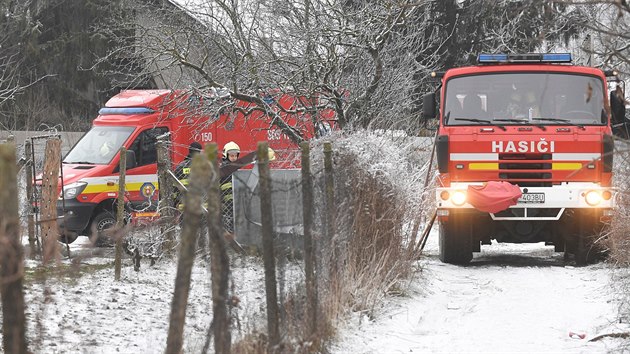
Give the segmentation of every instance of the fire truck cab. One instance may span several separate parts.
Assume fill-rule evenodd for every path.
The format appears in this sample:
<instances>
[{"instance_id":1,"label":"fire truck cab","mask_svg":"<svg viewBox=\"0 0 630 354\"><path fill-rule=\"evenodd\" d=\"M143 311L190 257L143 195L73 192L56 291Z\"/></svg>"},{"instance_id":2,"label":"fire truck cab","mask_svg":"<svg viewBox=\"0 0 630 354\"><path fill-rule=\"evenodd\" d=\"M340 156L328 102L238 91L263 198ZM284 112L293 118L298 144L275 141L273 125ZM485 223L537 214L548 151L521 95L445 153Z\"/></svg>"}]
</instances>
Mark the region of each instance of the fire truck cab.
<instances>
[{"instance_id":1,"label":"fire truck cab","mask_svg":"<svg viewBox=\"0 0 630 354\"><path fill-rule=\"evenodd\" d=\"M598 237L612 215L614 205L612 184L613 143L612 119L624 121L625 109L621 101L609 98L607 76L613 74L595 68L571 65L571 54L479 54L478 65L451 69L440 74L439 103L436 107L436 93L424 95L423 117L439 118L439 126L435 142L439 174L436 192L440 261L456 264L468 263L483 245L492 241L514 243L544 243L555 246L556 251L574 254L576 264L585 264L596 256ZM496 202L499 208L488 208L479 204L479 194L487 202ZM500 189L490 190L491 184L510 187L503 194Z\"/></svg>"},{"instance_id":2,"label":"fire truck cab","mask_svg":"<svg viewBox=\"0 0 630 354\"><path fill-rule=\"evenodd\" d=\"M156 140L161 135L171 141L170 158L174 167L184 159L192 142L198 142L203 146L212 142L217 144L220 149L229 141L234 141L241 147L241 156L256 150L257 141L268 141L276 156L273 168L295 168L299 162L299 148L283 132L271 124L271 118L260 110L251 110L250 114L244 115L250 107L248 103L237 101L233 106L226 103L225 107L237 107L218 111L209 110L203 99L217 99L197 96L185 91L159 90L127 90L111 98L93 122L93 126L63 158L62 181L57 209L58 215L63 216L58 223L63 234L61 240L73 242L78 235L86 235L106 229L115 224L115 210L118 191L120 148L124 146L127 150L126 191L125 201L129 209L139 211L156 211L158 198L157 155ZM285 122L296 129L306 139L330 130L333 123L331 110L311 114L279 113ZM264 100L277 103L289 111L296 112L297 97L286 94L270 95Z\"/></svg>"}]
</instances>

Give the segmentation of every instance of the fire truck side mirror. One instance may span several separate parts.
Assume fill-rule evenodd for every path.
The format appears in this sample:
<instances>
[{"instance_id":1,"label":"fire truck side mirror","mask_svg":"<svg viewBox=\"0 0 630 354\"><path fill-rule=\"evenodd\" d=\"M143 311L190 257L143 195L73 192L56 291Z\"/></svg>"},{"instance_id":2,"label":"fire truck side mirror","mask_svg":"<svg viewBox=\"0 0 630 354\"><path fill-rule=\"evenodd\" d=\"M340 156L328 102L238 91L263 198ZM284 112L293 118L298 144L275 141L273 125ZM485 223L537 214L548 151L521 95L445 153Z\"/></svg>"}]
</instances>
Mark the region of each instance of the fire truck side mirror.
<instances>
[{"instance_id":1,"label":"fire truck side mirror","mask_svg":"<svg viewBox=\"0 0 630 354\"><path fill-rule=\"evenodd\" d=\"M625 100L623 96L623 91L618 90L620 92L612 91L610 95L611 115L613 134L619 137L626 139L630 137L628 122L625 117L626 113Z\"/></svg>"},{"instance_id":2,"label":"fire truck side mirror","mask_svg":"<svg viewBox=\"0 0 630 354\"><path fill-rule=\"evenodd\" d=\"M126 150L126 169L130 169L136 167L137 164L136 161L135 151L133 150Z\"/></svg>"},{"instance_id":3,"label":"fire truck side mirror","mask_svg":"<svg viewBox=\"0 0 630 354\"><path fill-rule=\"evenodd\" d=\"M424 119L432 119L436 117L435 97L436 97L435 93L428 93L423 96L423 106L422 115Z\"/></svg>"}]
</instances>

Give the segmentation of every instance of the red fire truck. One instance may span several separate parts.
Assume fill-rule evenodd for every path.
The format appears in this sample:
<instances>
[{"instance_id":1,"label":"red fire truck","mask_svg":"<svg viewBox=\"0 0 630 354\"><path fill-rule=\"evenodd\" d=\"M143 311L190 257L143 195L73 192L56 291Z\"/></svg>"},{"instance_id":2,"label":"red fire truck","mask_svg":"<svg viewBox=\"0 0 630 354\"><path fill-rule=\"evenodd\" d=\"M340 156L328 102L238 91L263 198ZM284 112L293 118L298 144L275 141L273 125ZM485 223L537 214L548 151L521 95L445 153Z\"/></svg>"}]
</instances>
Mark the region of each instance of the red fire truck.
<instances>
[{"instance_id":1,"label":"red fire truck","mask_svg":"<svg viewBox=\"0 0 630 354\"><path fill-rule=\"evenodd\" d=\"M63 216L59 223L66 240L73 242L80 233L86 235L93 231L100 231L116 223L114 210L118 193L119 151L123 145L127 150L126 201L132 210L155 210L158 198L156 138L160 136L168 136L172 146L170 157L174 167L187 156L189 144L195 141L204 145L213 141L221 148L229 141L234 141L241 147L241 156L256 150L257 141L267 141L276 154L273 168L295 168L299 163L299 148L285 134L271 123L271 118L261 110L252 110L253 105L239 100L231 106L226 104L221 111L209 109L208 100L221 100L216 97L203 97L183 91L159 90L127 90L111 98L93 122L93 126L68 153L63 160L63 186L58 204L58 214ZM279 106L285 108L277 112L286 123L296 129L306 139L330 130L334 123L334 115L330 109L310 114L289 113L305 108L304 99L286 94L271 94L264 98L270 107Z\"/></svg>"},{"instance_id":2,"label":"red fire truck","mask_svg":"<svg viewBox=\"0 0 630 354\"><path fill-rule=\"evenodd\" d=\"M455 68L433 75L442 79L439 91L439 112L436 112L436 92L424 96L423 116L440 118L436 140L436 153L439 173L436 193L440 256L442 262L457 264L468 263L483 245L492 241L512 243L544 243L555 246L556 251L574 255L576 264L585 264L596 256L597 239L613 212L612 166L614 145L611 120L624 120L625 108L621 100L609 100L607 76L616 77L616 73L593 68L571 65L571 54L479 54L477 66Z\"/></svg>"}]
</instances>

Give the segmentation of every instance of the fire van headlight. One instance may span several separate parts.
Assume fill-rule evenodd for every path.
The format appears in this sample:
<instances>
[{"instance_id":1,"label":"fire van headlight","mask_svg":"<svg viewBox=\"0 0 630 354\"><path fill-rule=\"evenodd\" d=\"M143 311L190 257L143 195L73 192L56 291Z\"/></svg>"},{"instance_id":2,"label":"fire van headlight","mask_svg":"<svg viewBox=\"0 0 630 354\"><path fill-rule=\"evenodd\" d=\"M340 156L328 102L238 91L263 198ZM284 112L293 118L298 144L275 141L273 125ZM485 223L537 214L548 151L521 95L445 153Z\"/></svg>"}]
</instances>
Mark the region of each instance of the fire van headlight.
<instances>
[{"instance_id":1,"label":"fire van headlight","mask_svg":"<svg viewBox=\"0 0 630 354\"><path fill-rule=\"evenodd\" d=\"M451 198L451 202L455 205L457 206L461 206L465 204L466 202L466 193L463 191L454 191L452 194Z\"/></svg>"},{"instance_id":2,"label":"fire van headlight","mask_svg":"<svg viewBox=\"0 0 630 354\"><path fill-rule=\"evenodd\" d=\"M68 185L63 188L63 198L66 199L73 199L77 198L86 187L87 186L87 182L76 182Z\"/></svg>"},{"instance_id":3,"label":"fire van headlight","mask_svg":"<svg viewBox=\"0 0 630 354\"><path fill-rule=\"evenodd\" d=\"M602 195L597 191L588 191L585 195L585 200L589 206L595 206L599 205L602 201Z\"/></svg>"}]
</instances>

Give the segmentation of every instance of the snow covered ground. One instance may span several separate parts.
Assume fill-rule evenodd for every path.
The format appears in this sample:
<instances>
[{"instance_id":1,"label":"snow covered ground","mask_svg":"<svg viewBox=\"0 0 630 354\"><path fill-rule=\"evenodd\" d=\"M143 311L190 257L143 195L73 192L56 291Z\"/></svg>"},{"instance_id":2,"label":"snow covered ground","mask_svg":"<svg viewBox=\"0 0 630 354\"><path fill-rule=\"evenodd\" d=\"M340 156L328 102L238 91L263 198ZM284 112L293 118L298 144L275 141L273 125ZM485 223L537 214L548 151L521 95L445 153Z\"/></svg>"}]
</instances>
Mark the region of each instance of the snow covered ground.
<instances>
[{"instance_id":1,"label":"snow covered ground","mask_svg":"<svg viewBox=\"0 0 630 354\"><path fill-rule=\"evenodd\" d=\"M598 353L618 352L621 342L608 339L592 342L587 341L602 333L628 331L628 325L618 324L617 306L609 284L610 270L606 264L598 264L585 267L574 267L571 261L565 261L561 253L553 253L553 247L546 247L542 243L527 245L495 244L482 247L482 253L476 254L471 264L465 267L440 263L438 258L437 233L433 230L427 245L425 258L420 261L421 268L406 297L392 298L373 320L362 317L354 317L340 334L340 340L334 346L332 353Z\"/></svg>"},{"instance_id":2,"label":"snow covered ground","mask_svg":"<svg viewBox=\"0 0 630 354\"><path fill-rule=\"evenodd\" d=\"M88 237L80 237L70 247L75 256L84 255L81 267L93 268L101 264L108 264L104 268L77 276L70 272L60 277L52 277L45 283L38 281L29 282L25 287L27 310L29 349L36 353L162 353L166 345L171 304L177 266L173 260L162 260L150 267L148 260L143 260L140 271L135 273L130 259L124 259L120 282L114 281L113 258L113 249L96 249L89 247ZM238 319L243 334L259 324L264 315L264 273L262 263L259 259L245 256L234 257L232 264L234 292L240 299L240 307L232 313ZM211 287L210 274L205 262L197 258L193 270L184 335L185 339L184 351L188 353L200 353L204 345L207 331L212 318ZM293 272L298 270L290 265L284 268L288 277L294 277ZM238 339L240 331L234 330L233 338Z\"/></svg>"},{"instance_id":3,"label":"snow covered ground","mask_svg":"<svg viewBox=\"0 0 630 354\"><path fill-rule=\"evenodd\" d=\"M405 296L388 298L386 305L370 318L357 314L341 326L338 340L331 348L332 353L581 353L602 353L617 352L621 342L609 339L593 342L587 341L601 333L628 331L628 325L618 323L617 304L609 284L610 270L606 264L577 267L543 244L523 245L496 244L483 248L470 265L465 267L443 264L438 259L437 234L435 229L430 236L425 257L419 263L419 268ZM47 283L29 282L26 288L30 349L37 353L162 353L165 347L176 266L172 261L160 261L154 266L143 263L140 273L133 270L129 260L125 260L121 282L114 282L112 266L77 276L68 275L50 279ZM254 258L235 257L233 264L234 292L242 301L235 314L241 326L233 336L247 332L264 314L264 275L260 261ZM185 330L185 351L191 353L201 352L211 317L210 276L202 260L195 263ZM97 255L84 259L92 268L104 263L111 264L111 249L99 249ZM81 238L72 246L75 253L92 254L94 250L86 247L87 239ZM287 266L285 278L300 277L298 266Z\"/></svg>"}]
</instances>

